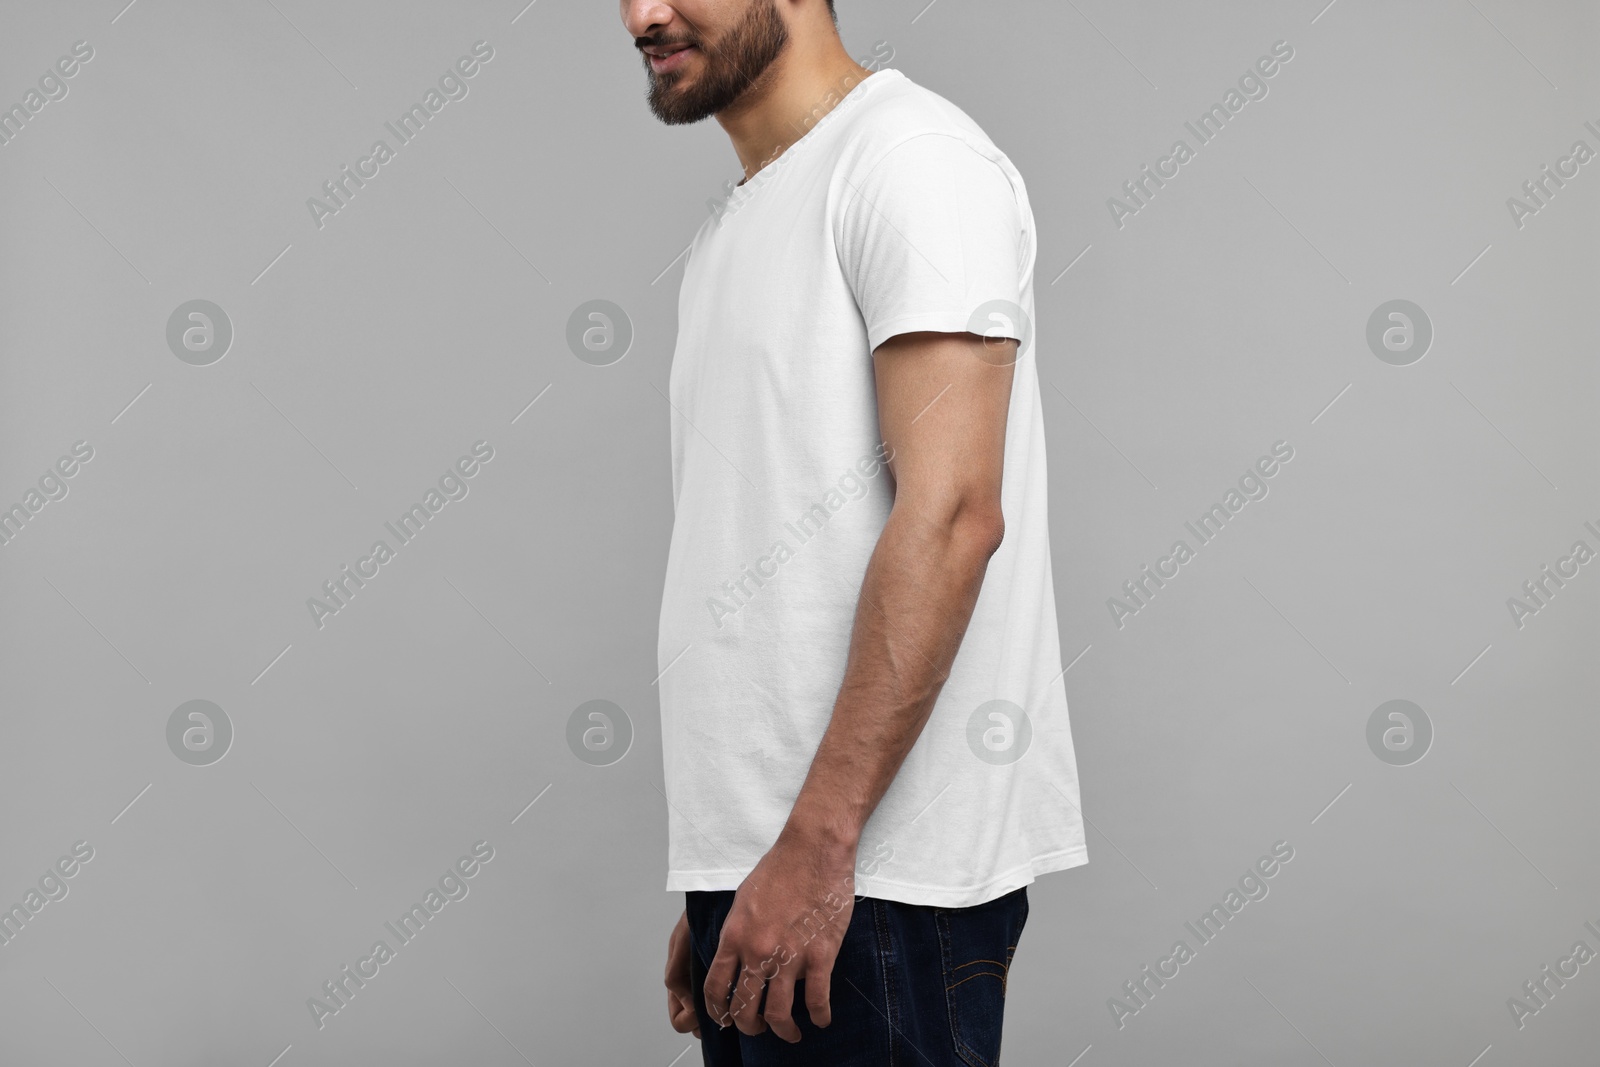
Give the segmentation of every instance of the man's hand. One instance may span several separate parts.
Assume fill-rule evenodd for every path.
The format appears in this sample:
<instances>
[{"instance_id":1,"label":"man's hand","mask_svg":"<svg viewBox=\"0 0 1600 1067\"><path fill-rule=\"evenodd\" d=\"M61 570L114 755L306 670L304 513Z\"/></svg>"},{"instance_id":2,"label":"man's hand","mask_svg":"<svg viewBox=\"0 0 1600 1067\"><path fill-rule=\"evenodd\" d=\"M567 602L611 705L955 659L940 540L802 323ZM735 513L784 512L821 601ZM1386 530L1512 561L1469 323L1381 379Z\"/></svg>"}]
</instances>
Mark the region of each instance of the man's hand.
<instances>
[{"instance_id":1,"label":"man's hand","mask_svg":"<svg viewBox=\"0 0 1600 1067\"><path fill-rule=\"evenodd\" d=\"M685 911L678 920L669 938L665 982L669 995L668 1001L669 1019L674 1030L680 1033L692 1033L698 1038L701 1034L691 988L690 954L692 950Z\"/></svg>"},{"instance_id":2,"label":"man's hand","mask_svg":"<svg viewBox=\"0 0 1600 1067\"><path fill-rule=\"evenodd\" d=\"M753 1036L769 1028L786 1042L798 1042L802 1036L793 1016L794 982L805 981L805 1007L814 1026L825 1027L831 1023L830 990L831 973L853 910L855 842L790 830L785 830L740 886L722 930L717 952L710 966L704 989L708 1012L720 1025L735 1024L742 1033ZM763 986L767 994L764 1010L761 1005Z\"/></svg>"}]
</instances>

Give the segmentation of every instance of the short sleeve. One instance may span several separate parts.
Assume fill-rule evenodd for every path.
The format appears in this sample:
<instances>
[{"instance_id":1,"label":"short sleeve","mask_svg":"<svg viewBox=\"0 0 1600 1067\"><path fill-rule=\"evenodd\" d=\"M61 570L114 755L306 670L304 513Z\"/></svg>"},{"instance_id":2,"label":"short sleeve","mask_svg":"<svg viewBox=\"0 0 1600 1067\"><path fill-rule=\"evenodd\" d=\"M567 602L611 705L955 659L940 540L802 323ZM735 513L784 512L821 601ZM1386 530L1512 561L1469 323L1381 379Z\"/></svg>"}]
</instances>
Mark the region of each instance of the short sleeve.
<instances>
[{"instance_id":1,"label":"short sleeve","mask_svg":"<svg viewBox=\"0 0 1600 1067\"><path fill-rule=\"evenodd\" d=\"M841 265L865 321L871 350L897 334L920 331L967 332L974 312L987 302L999 300L1020 304L1023 219L1017 195L1001 165L958 137L946 134L917 135L895 147L860 177L846 177L837 235Z\"/></svg>"}]
</instances>

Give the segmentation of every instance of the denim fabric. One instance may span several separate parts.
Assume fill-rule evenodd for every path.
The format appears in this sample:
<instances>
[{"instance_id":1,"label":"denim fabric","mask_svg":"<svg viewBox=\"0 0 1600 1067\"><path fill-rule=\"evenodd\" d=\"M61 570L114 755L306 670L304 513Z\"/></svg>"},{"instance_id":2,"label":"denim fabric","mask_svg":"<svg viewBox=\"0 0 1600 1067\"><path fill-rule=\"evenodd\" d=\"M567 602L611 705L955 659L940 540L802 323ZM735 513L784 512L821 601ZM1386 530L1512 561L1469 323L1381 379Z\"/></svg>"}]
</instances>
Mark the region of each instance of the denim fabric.
<instances>
[{"instance_id":1,"label":"denim fabric","mask_svg":"<svg viewBox=\"0 0 1600 1067\"><path fill-rule=\"evenodd\" d=\"M735 892L687 892L686 907L691 943L691 982L701 1027L704 1064L713 1067L995 1067L999 1062L1006 977L1029 911L1025 887L991 901L967 908L943 908L858 897L830 981L832 1024L825 1029L813 1026L804 1007L804 981L796 983L793 1014L803 1038L793 1046L769 1031L750 1038L732 1026L722 1030L707 1015L702 988Z\"/></svg>"}]
</instances>

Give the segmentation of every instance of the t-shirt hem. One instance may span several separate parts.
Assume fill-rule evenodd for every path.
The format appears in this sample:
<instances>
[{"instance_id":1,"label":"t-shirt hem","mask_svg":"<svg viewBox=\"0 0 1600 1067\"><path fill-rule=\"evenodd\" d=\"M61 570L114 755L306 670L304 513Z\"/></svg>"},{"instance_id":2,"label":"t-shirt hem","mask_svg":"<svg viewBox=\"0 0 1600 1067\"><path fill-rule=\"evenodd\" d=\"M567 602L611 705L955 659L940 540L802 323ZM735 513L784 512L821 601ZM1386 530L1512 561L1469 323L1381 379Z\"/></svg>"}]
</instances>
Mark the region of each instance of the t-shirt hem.
<instances>
[{"instance_id":1,"label":"t-shirt hem","mask_svg":"<svg viewBox=\"0 0 1600 1067\"><path fill-rule=\"evenodd\" d=\"M969 907L987 902L1034 882L1039 876L1088 864L1086 844L1079 846L1037 856L1028 862L977 885L953 887L894 881L871 875L857 875L855 890L857 895L917 905L951 908ZM737 889L746 874L732 869L702 871L669 871L666 892L725 891Z\"/></svg>"}]
</instances>

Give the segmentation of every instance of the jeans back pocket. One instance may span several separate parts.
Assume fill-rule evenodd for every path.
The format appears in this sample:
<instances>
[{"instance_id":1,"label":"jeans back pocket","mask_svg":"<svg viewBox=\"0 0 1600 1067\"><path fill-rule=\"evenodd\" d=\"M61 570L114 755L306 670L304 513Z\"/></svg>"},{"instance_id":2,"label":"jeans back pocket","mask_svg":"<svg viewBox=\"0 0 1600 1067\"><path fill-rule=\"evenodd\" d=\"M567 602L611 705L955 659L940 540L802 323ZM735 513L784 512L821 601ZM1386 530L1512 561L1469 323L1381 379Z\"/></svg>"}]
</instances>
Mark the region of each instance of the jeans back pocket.
<instances>
[{"instance_id":1,"label":"jeans back pocket","mask_svg":"<svg viewBox=\"0 0 1600 1067\"><path fill-rule=\"evenodd\" d=\"M935 921L939 938L946 998L952 1035L958 1056L971 1067L996 1067L999 1059L1007 976L1028 911L1025 889L1020 888L993 901L967 908L935 909Z\"/></svg>"}]
</instances>

